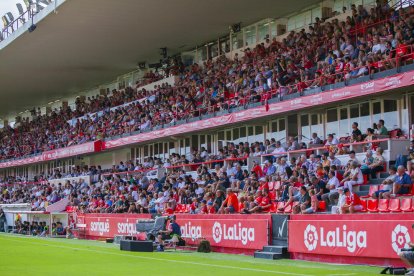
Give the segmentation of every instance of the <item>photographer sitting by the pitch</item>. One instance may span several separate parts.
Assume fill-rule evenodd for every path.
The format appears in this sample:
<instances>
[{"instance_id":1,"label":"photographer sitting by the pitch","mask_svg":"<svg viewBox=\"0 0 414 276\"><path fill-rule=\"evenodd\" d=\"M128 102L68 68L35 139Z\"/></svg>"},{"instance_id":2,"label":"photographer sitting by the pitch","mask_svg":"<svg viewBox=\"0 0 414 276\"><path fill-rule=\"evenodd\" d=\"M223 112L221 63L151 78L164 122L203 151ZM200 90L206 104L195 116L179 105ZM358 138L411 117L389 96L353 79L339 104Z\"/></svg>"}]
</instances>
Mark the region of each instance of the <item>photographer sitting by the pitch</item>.
<instances>
[{"instance_id":1,"label":"photographer sitting by the pitch","mask_svg":"<svg viewBox=\"0 0 414 276\"><path fill-rule=\"evenodd\" d=\"M166 230L163 230L159 231L157 239L158 244L157 251L164 251L164 240L169 239L171 239L171 242L175 245L180 242L181 238L181 231L180 226L176 223L175 219L175 215L168 218L170 222Z\"/></svg>"}]
</instances>

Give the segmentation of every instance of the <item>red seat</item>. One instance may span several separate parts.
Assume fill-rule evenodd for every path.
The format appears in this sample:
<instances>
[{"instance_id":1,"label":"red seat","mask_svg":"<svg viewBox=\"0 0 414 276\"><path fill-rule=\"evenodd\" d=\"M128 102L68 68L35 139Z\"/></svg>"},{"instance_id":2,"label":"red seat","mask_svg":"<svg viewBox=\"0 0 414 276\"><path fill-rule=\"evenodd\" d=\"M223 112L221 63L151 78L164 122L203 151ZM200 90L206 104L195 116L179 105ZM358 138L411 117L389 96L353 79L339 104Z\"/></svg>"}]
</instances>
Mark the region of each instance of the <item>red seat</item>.
<instances>
[{"instance_id":1,"label":"red seat","mask_svg":"<svg viewBox=\"0 0 414 276\"><path fill-rule=\"evenodd\" d=\"M361 200L361 205L362 203L363 209L359 212L367 212L367 204L368 200Z\"/></svg>"},{"instance_id":2,"label":"red seat","mask_svg":"<svg viewBox=\"0 0 414 276\"><path fill-rule=\"evenodd\" d=\"M398 198L392 198L391 200L390 198L388 209L389 207L389 211L394 212L401 212L400 205L400 199Z\"/></svg>"},{"instance_id":3,"label":"red seat","mask_svg":"<svg viewBox=\"0 0 414 276\"><path fill-rule=\"evenodd\" d=\"M322 200L320 201L319 202L318 207L318 211L323 212L327 211L326 210L326 202Z\"/></svg>"},{"instance_id":4,"label":"red seat","mask_svg":"<svg viewBox=\"0 0 414 276\"><path fill-rule=\"evenodd\" d=\"M283 209L281 212L279 209L284 207L285 205L285 203L281 201L282 202L277 202L277 213L283 213Z\"/></svg>"},{"instance_id":5,"label":"red seat","mask_svg":"<svg viewBox=\"0 0 414 276\"><path fill-rule=\"evenodd\" d=\"M370 212L378 212L378 200L376 199L369 199L367 202L367 210Z\"/></svg>"},{"instance_id":6,"label":"red seat","mask_svg":"<svg viewBox=\"0 0 414 276\"><path fill-rule=\"evenodd\" d=\"M276 213L277 211L277 203L275 202L273 202L271 207L270 208L270 213Z\"/></svg>"},{"instance_id":7,"label":"red seat","mask_svg":"<svg viewBox=\"0 0 414 276\"><path fill-rule=\"evenodd\" d=\"M389 199L380 199L378 205L378 211L381 212L390 212L389 207Z\"/></svg>"},{"instance_id":8,"label":"red seat","mask_svg":"<svg viewBox=\"0 0 414 276\"><path fill-rule=\"evenodd\" d=\"M268 193L269 195L270 200L274 201L276 198L276 193L272 191L271 191Z\"/></svg>"},{"instance_id":9,"label":"red seat","mask_svg":"<svg viewBox=\"0 0 414 276\"><path fill-rule=\"evenodd\" d=\"M402 212L411 212L413 211L412 206L412 198L402 198L401 201L400 208Z\"/></svg>"},{"instance_id":10,"label":"red seat","mask_svg":"<svg viewBox=\"0 0 414 276\"><path fill-rule=\"evenodd\" d=\"M293 205L292 203L291 203L287 205L284 210L284 213L291 213L293 208L292 209Z\"/></svg>"},{"instance_id":11,"label":"red seat","mask_svg":"<svg viewBox=\"0 0 414 276\"><path fill-rule=\"evenodd\" d=\"M370 185L369 187L369 191L368 195L364 196L361 196L361 198L367 198L372 197L373 194L379 190L379 185Z\"/></svg>"},{"instance_id":12,"label":"red seat","mask_svg":"<svg viewBox=\"0 0 414 276\"><path fill-rule=\"evenodd\" d=\"M367 174L363 174L363 185L364 185L368 184L369 176Z\"/></svg>"}]
</instances>

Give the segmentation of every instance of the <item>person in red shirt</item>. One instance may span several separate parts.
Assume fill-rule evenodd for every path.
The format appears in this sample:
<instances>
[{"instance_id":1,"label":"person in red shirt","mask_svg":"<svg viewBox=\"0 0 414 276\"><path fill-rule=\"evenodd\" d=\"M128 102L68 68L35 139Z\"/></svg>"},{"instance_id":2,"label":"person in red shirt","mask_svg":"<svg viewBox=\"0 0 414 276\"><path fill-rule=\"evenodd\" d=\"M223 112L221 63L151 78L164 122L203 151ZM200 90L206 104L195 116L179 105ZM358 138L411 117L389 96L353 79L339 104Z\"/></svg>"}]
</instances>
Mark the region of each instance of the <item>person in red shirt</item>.
<instances>
[{"instance_id":1,"label":"person in red shirt","mask_svg":"<svg viewBox=\"0 0 414 276\"><path fill-rule=\"evenodd\" d=\"M263 190L262 193L262 197L260 202L259 205L249 210L249 213L262 212L269 212L270 208L272 205L270 198L268 195L268 190Z\"/></svg>"},{"instance_id":2,"label":"person in red shirt","mask_svg":"<svg viewBox=\"0 0 414 276\"><path fill-rule=\"evenodd\" d=\"M253 161L253 165L252 172L256 173L257 177L260 178L264 176L263 171L260 165L257 161Z\"/></svg>"},{"instance_id":3,"label":"person in red shirt","mask_svg":"<svg viewBox=\"0 0 414 276\"><path fill-rule=\"evenodd\" d=\"M363 210L363 206L359 197L356 193L352 194L348 188L344 188L344 193L346 197L346 201L344 205L342 207L342 213L354 213Z\"/></svg>"},{"instance_id":4,"label":"person in red shirt","mask_svg":"<svg viewBox=\"0 0 414 276\"><path fill-rule=\"evenodd\" d=\"M239 205L237 196L230 187L227 190L227 197L223 202L219 210L219 213L223 213L227 214L232 213L238 213L239 211Z\"/></svg>"},{"instance_id":5,"label":"person in red shirt","mask_svg":"<svg viewBox=\"0 0 414 276\"><path fill-rule=\"evenodd\" d=\"M212 201L209 201L207 204L207 209L209 214L215 214L216 212L215 208Z\"/></svg>"}]
</instances>

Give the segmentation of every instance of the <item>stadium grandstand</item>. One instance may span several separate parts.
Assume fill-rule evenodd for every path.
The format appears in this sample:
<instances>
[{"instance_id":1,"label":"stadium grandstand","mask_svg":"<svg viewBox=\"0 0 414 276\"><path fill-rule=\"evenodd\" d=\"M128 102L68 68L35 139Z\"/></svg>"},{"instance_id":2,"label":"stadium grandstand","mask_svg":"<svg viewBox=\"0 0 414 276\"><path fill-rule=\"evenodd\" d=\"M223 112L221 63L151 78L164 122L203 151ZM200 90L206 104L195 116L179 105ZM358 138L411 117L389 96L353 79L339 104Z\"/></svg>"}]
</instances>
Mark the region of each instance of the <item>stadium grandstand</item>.
<instances>
[{"instance_id":1,"label":"stadium grandstand","mask_svg":"<svg viewBox=\"0 0 414 276\"><path fill-rule=\"evenodd\" d=\"M206 240L216 252L241 253L264 259L289 259L379 266L414 275L410 268L414 263L413 231L414 223L414 0L327 0L291 1L287 4L280 1L180 1L36 0L10 1L11 5L0 6L3 25L0 36L0 231L21 235L86 239L137 239L144 243L152 235L139 230L140 223L166 218L166 233L178 231L179 240L163 241L162 236L153 235L154 244L159 251L172 244L173 248L200 247ZM369 275L364 269L336 275ZM257 268L246 268L243 272L270 272ZM280 274L301 275L285 271Z\"/></svg>"}]
</instances>

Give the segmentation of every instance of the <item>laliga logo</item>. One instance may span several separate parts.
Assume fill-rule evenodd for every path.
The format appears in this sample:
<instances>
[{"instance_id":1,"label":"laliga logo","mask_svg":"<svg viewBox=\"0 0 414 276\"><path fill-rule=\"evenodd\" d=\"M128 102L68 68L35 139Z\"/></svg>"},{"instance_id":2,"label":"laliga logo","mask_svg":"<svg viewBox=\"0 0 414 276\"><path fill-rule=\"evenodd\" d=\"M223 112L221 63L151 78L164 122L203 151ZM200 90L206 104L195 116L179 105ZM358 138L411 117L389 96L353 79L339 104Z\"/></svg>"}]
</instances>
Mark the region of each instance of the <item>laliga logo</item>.
<instances>
[{"instance_id":1,"label":"laliga logo","mask_svg":"<svg viewBox=\"0 0 414 276\"><path fill-rule=\"evenodd\" d=\"M182 237L185 238L189 238L194 241L195 240L199 238L202 238L202 231L201 226L192 226L190 221L187 225L187 223L182 226L181 227Z\"/></svg>"},{"instance_id":2,"label":"laliga logo","mask_svg":"<svg viewBox=\"0 0 414 276\"><path fill-rule=\"evenodd\" d=\"M219 243L221 241L222 237L222 231L221 224L219 222L215 222L213 226L212 235L213 233L213 240L217 243Z\"/></svg>"},{"instance_id":3,"label":"laliga logo","mask_svg":"<svg viewBox=\"0 0 414 276\"><path fill-rule=\"evenodd\" d=\"M213 240L217 243L221 242L221 240L230 240L241 241L242 244L245 245L250 241L250 242L254 242L255 238L254 228L241 227L241 223L235 224L234 225L229 227L225 224L221 225L219 222L215 222L212 229Z\"/></svg>"},{"instance_id":4,"label":"laliga logo","mask_svg":"<svg viewBox=\"0 0 414 276\"><path fill-rule=\"evenodd\" d=\"M342 234L339 227L337 227L332 231L328 231L325 233L325 228L320 226L319 233L314 225L309 224L306 228L304 232L304 243L306 247L309 251L315 250L319 241L319 246L324 247L344 247L351 253L355 252L356 248L367 248L367 231L347 231L347 227L345 224L342 228Z\"/></svg>"},{"instance_id":5,"label":"laliga logo","mask_svg":"<svg viewBox=\"0 0 414 276\"><path fill-rule=\"evenodd\" d=\"M391 235L392 245L393 250L398 254L400 253L402 248L406 248L410 247L408 245L411 241L410 236L406 227L399 224L394 228Z\"/></svg>"},{"instance_id":6,"label":"laliga logo","mask_svg":"<svg viewBox=\"0 0 414 276\"><path fill-rule=\"evenodd\" d=\"M304 242L306 247L309 251L313 251L316 248L318 240L318 234L317 234L315 226L308 224L305 230L304 235Z\"/></svg>"}]
</instances>

